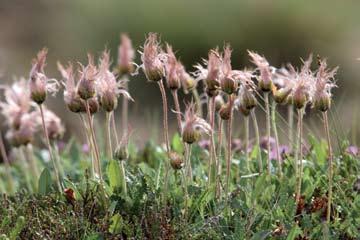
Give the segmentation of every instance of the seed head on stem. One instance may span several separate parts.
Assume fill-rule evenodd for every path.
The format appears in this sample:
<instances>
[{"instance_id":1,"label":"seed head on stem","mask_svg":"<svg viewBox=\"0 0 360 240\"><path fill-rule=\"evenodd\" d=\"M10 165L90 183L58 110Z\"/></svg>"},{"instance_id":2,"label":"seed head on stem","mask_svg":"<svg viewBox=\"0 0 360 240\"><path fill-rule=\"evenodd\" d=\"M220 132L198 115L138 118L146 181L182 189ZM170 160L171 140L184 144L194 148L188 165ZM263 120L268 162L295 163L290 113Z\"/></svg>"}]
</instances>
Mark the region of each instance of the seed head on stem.
<instances>
[{"instance_id":1,"label":"seed head on stem","mask_svg":"<svg viewBox=\"0 0 360 240\"><path fill-rule=\"evenodd\" d=\"M134 67L135 65L133 61L134 61L135 55L135 51L133 48L131 40L127 34L123 33L120 35L121 42L118 49L118 63L117 68L118 66L118 72L120 76L133 73L135 69Z\"/></svg>"}]
</instances>

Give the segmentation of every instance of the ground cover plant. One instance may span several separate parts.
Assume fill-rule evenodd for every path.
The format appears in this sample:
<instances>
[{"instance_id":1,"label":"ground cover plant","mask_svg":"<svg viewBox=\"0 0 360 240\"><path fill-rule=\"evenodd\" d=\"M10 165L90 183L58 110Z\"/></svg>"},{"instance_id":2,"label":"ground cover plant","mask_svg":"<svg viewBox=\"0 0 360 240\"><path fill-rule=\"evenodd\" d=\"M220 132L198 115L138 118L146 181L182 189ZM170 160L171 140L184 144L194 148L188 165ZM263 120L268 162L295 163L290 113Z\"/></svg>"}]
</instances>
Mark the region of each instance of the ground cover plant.
<instances>
[{"instance_id":1,"label":"ground cover plant","mask_svg":"<svg viewBox=\"0 0 360 240\"><path fill-rule=\"evenodd\" d=\"M332 90L335 86L337 68L328 67L326 58L309 56L298 68L288 63L281 67L272 67L265 57L253 51L247 52L253 65L236 71L231 64L232 50L230 44L210 50L207 58L194 65L194 71L187 70L176 56L171 45L161 43L158 34L149 33L139 52L141 63L134 63L136 52L128 35L122 34L116 61L113 65L111 54L106 48L99 57L88 53L88 64L78 63L74 60L66 64L57 62L62 79L53 79L45 73L47 49L41 50L34 59L28 77L17 79L10 85L2 85L3 98L0 105L6 126L6 133L0 135L0 147L3 163L0 168L1 178L0 239L358 239L360 235L360 179L358 175L360 165L357 147L336 135L335 127L331 124ZM159 144L150 138L142 149L130 141L136 128L128 119L128 110L134 100L131 96L131 77L139 74L144 76L144 88L151 83L157 84L160 91L163 121L159 132L163 137ZM65 129L60 117L46 107L47 98L61 91L70 114L76 114L83 128L82 132L87 142L83 146L74 138L62 140ZM306 114L313 114L322 127L325 139L313 135L306 127ZM168 114L175 114L177 122L177 132L170 136ZM121 116L114 115L121 100ZM179 98L179 90L188 95L184 100ZM279 137L279 130L286 133L284 139ZM98 122L97 118L103 114L105 121ZM264 115L265 121L258 121Z\"/></svg>"}]
</instances>

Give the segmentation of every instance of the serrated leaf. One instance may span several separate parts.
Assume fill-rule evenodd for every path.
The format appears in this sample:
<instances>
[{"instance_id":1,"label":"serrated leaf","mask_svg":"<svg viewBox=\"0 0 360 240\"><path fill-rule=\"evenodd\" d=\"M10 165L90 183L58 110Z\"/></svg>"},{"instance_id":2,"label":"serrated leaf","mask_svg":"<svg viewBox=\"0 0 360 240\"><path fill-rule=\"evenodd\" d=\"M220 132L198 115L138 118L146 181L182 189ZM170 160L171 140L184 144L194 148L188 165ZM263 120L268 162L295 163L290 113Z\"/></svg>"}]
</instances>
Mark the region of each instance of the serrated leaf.
<instances>
[{"instance_id":1,"label":"serrated leaf","mask_svg":"<svg viewBox=\"0 0 360 240\"><path fill-rule=\"evenodd\" d=\"M38 193L42 195L45 195L51 192L51 186L52 184L51 175L48 169L46 168L45 167L41 174L38 183Z\"/></svg>"}]
</instances>

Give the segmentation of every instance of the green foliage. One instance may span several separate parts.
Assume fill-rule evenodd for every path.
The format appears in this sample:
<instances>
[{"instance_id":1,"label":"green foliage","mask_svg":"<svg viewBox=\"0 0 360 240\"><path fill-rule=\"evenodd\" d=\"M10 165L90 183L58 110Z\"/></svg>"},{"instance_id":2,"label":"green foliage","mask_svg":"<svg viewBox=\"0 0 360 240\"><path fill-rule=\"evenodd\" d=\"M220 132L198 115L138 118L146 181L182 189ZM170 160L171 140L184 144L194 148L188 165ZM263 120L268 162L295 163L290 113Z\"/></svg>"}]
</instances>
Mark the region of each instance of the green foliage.
<instances>
[{"instance_id":1,"label":"green foliage","mask_svg":"<svg viewBox=\"0 0 360 240\"><path fill-rule=\"evenodd\" d=\"M52 184L51 175L48 169L46 168L45 167L41 174L38 183L38 193L42 195L45 195L51 192L51 188Z\"/></svg>"},{"instance_id":2,"label":"green foliage","mask_svg":"<svg viewBox=\"0 0 360 240\"><path fill-rule=\"evenodd\" d=\"M74 200L70 200L68 196L51 191L53 181L47 167L42 172L39 181L39 195L33 195L20 191L14 196L0 198L0 224L0 239L34 239L39 238L56 239L116 239L120 236L129 239L297 239L301 238L321 239L325 236L329 239L359 239L360 213L360 194L354 188L360 163L359 159L346 154L337 157L334 178L332 221L329 227L325 222L326 201L328 180L327 175L326 145L311 139L311 151L305 157L302 190L304 205L300 208L295 204L294 193L295 180L293 158L289 156L283 164L284 176L281 180L276 175L276 168L273 175L259 174L253 171L258 169L255 150L252 155L250 173L247 169L244 156L236 153L231 168L231 191L228 204L224 196L216 200L213 185L207 186L207 168L208 152L195 144L192 149L193 182L185 185L183 172L170 170L169 175L167 198L164 202L165 151L159 147L150 142L140 151L133 148L132 158L126 163L127 195L122 192L122 174L119 163L114 160L108 161L105 173L105 188L91 178L88 169L88 160L75 144L67 147L72 150L61 154L65 172L70 172L63 181L66 188L74 190ZM172 141L173 149L178 152L183 151L179 136L175 136ZM26 188L26 183L20 182L21 186Z\"/></svg>"}]
</instances>

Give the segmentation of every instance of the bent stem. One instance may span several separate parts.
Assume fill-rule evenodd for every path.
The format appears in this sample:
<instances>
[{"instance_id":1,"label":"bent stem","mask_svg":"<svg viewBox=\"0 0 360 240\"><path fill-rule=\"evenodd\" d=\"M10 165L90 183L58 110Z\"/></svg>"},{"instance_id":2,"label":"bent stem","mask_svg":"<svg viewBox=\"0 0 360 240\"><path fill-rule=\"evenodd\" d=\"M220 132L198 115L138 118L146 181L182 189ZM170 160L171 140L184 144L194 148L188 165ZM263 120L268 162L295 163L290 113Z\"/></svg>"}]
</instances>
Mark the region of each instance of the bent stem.
<instances>
[{"instance_id":1,"label":"bent stem","mask_svg":"<svg viewBox=\"0 0 360 240\"><path fill-rule=\"evenodd\" d=\"M275 146L276 154L276 158L278 162L278 173L280 178L282 178L282 163L280 155L279 142L278 134L277 130L276 119L276 110L277 104L274 100L272 103L271 119L272 121L272 126L275 139Z\"/></svg>"},{"instance_id":2,"label":"bent stem","mask_svg":"<svg viewBox=\"0 0 360 240\"><path fill-rule=\"evenodd\" d=\"M260 143L260 138L259 129L255 112L255 109L252 109L251 111L251 115L253 122L255 133L256 140L256 144L258 149L258 157L259 173L261 174L263 172L263 168L262 157Z\"/></svg>"},{"instance_id":3,"label":"bent stem","mask_svg":"<svg viewBox=\"0 0 360 240\"><path fill-rule=\"evenodd\" d=\"M14 182L13 178L11 174L11 169L10 164L6 151L3 140L2 133L0 133L0 149L3 161L4 161L6 171L5 172L8 184L8 190L9 194L13 194L14 192Z\"/></svg>"},{"instance_id":4,"label":"bent stem","mask_svg":"<svg viewBox=\"0 0 360 240\"><path fill-rule=\"evenodd\" d=\"M181 113L180 106L178 98L177 90L171 90L172 95L174 100L176 115L177 119L178 127L179 134L181 135L182 128L181 125Z\"/></svg>"},{"instance_id":5,"label":"bent stem","mask_svg":"<svg viewBox=\"0 0 360 240\"><path fill-rule=\"evenodd\" d=\"M302 127L303 115L303 110L302 108L297 110L298 114L298 126L297 135L298 137L296 145L295 161L296 179L297 179L296 184L296 203L297 205L299 201L301 196L302 172L302 146L302 131L303 125Z\"/></svg>"},{"instance_id":6,"label":"bent stem","mask_svg":"<svg viewBox=\"0 0 360 240\"><path fill-rule=\"evenodd\" d=\"M227 131L227 152L226 171L226 187L225 194L226 192L226 197L227 203L229 199L230 177L230 173L232 154L232 130L233 110L233 102L232 95L229 95L229 99L230 115L228 122Z\"/></svg>"},{"instance_id":7,"label":"bent stem","mask_svg":"<svg viewBox=\"0 0 360 240\"><path fill-rule=\"evenodd\" d=\"M102 174L101 169L100 156L95 134L93 123L91 117L88 100L87 102L86 100L86 105L85 103L87 115L88 120L89 130L91 135L92 141L92 145L95 157L96 162L95 166L95 173L98 174L101 184L102 182Z\"/></svg>"},{"instance_id":8,"label":"bent stem","mask_svg":"<svg viewBox=\"0 0 360 240\"><path fill-rule=\"evenodd\" d=\"M166 201L168 188L168 176L169 172L170 146L169 140L168 121L168 112L167 99L165 90L164 85L162 80L161 79L158 83L162 98L163 112L163 123L164 131L163 133L166 146L167 158L165 162L165 180L164 193L163 198L164 196L164 201Z\"/></svg>"},{"instance_id":9,"label":"bent stem","mask_svg":"<svg viewBox=\"0 0 360 240\"><path fill-rule=\"evenodd\" d=\"M322 115L323 113L324 126L326 134L328 145L329 164L328 169L328 188L329 186L328 195L327 213L326 217L327 221L328 225L330 223L331 213L332 195L332 191L333 171L333 155L331 143L329 128L329 124L328 119L327 112L323 112Z\"/></svg>"},{"instance_id":10,"label":"bent stem","mask_svg":"<svg viewBox=\"0 0 360 240\"><path fill-rule=\"evenodd\" d=\"M271 149L270 142L271 129L270 124L270 113L269 98L269 94L268 92L264 92L264 96L266 112L266 128L267 146L267 174L270 175L271 171L271 164L270 153Z\"/></svg>"},{"instance_id":11,"label":"bent stem","mask_svg":"<svg viewBox=\"0 0 360 240\"><path fill-rule=\"evenodd\" d=\"M250 167L249 150L248 152L249 148L249 116L244 116L244 121L245 119L244 123L245 133L245 156L248 172L250 172Z\"/></svg>"},{"instance_id":12,"label":"bent stem","mask_svg":"<svg viewBox=\"0 0 360 240\"><path fill-rule=\"evenodd\" d=\"M59 174L58 169L56 165L56 161L52 150L50 141L48 133L46 126L45 120L44 113L43 109L42 104L39 104L40 113L41 113L42 124L44 135L46 142L49 154L53 164L54 170L56 176L56 180L58 188L59 191L62 192L62 186L61 186Z\"/></svg>"}]
</instances>

